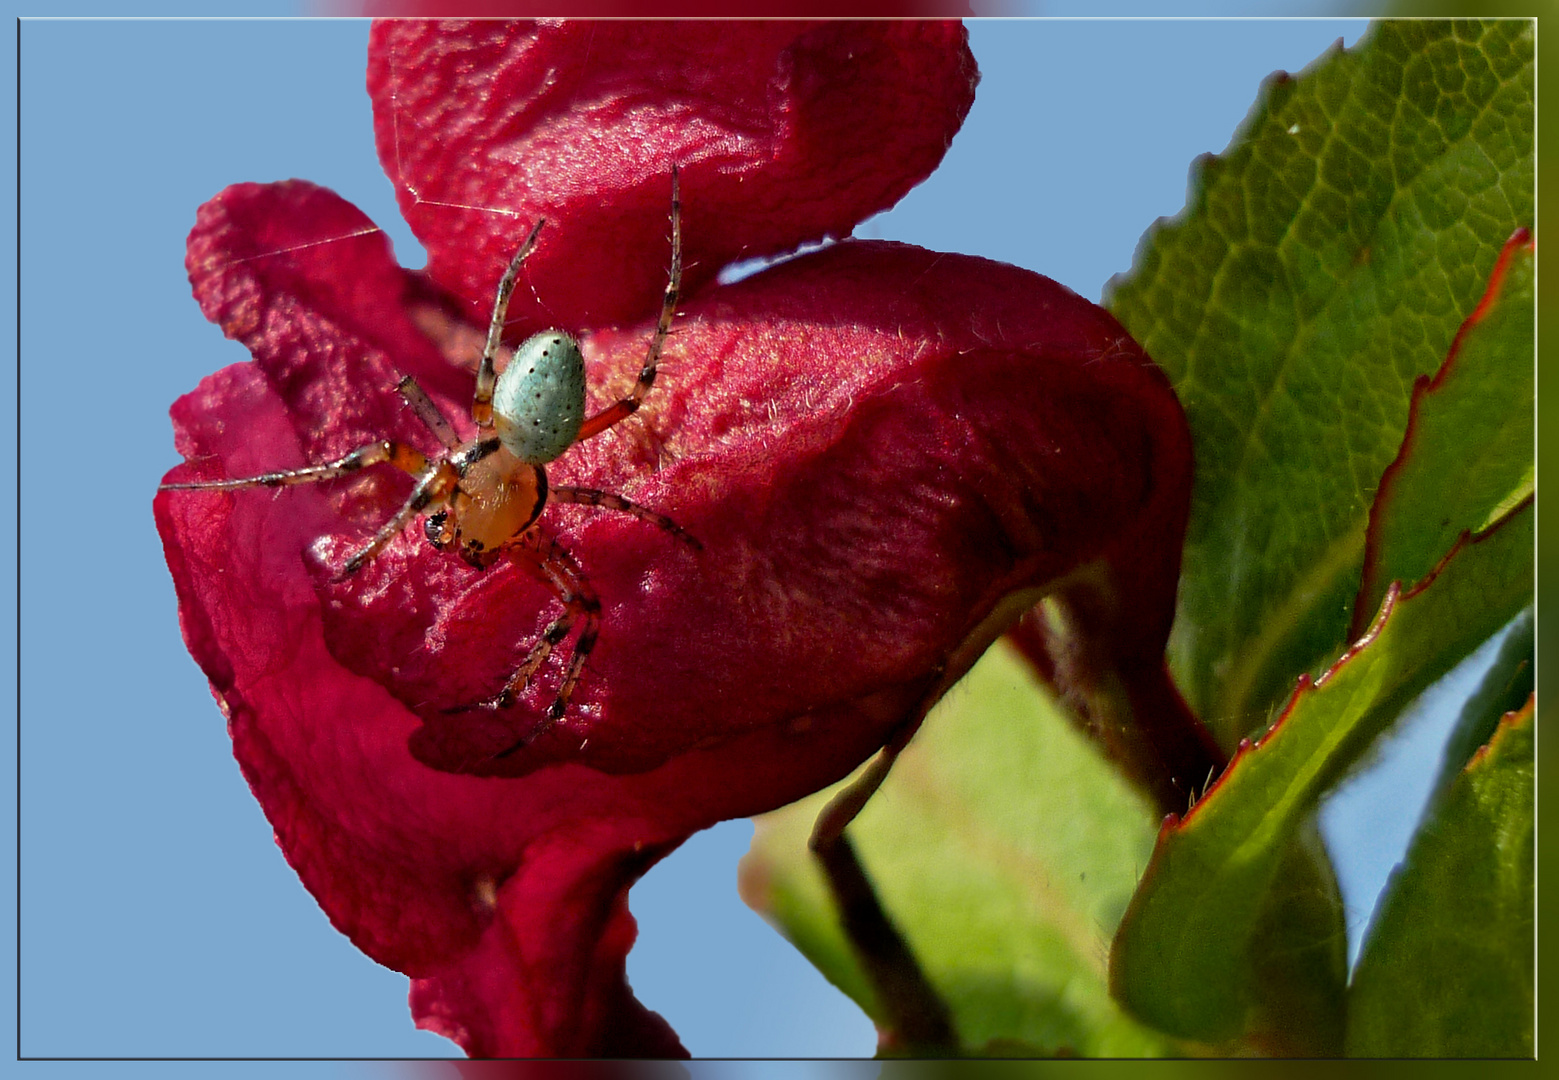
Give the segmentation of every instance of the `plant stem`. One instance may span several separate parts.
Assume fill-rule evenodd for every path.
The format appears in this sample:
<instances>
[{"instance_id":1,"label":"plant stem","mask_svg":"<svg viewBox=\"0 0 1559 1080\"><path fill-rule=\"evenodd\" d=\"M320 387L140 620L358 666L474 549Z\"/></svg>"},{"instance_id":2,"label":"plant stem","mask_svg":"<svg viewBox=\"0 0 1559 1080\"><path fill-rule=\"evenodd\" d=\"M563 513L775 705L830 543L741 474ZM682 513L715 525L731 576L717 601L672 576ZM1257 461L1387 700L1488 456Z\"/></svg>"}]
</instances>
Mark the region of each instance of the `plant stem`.
<instances>
[{"instance_id":1,"label":"plant stem","mask_svg":"<svg viewBox=\"0 0 1559 1080\"><path fill-rule=\"evenodd\" d=\"M839 909L843 929L867 975L887 1020L881 1036L881 1046L890 1052L929 1057L957 1056L960 1051L948 1008L926 978L910 948L881 907L873 887L847 836L840 832L813 845Z\"/></svg>"}]
</instances>

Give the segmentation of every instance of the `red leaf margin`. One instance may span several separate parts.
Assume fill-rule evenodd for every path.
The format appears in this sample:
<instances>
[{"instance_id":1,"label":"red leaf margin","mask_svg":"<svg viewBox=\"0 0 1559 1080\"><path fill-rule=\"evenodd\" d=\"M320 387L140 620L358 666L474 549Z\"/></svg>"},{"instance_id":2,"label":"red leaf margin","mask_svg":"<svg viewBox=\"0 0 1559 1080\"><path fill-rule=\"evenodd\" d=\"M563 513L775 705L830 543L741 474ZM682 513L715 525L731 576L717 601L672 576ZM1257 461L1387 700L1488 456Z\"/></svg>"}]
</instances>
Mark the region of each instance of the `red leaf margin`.
<instances>
[{"instance_id":1,"label":"red leaf margin","mask_svg":"<svg viewBox=\"0 0 1559 1080\"><path fill-rule=\"evenodd\" d=\"M1414 380L1407 422L1398 452L1383 472L1372 503L1366 530L1361 582L1355 598L1348 637L1352 639L1365 634L1371 614L1368 598L1384 594L1380 556L1382 527L1397 492L1399 476L1419 442L1419 417L1424 398L1442 387L1454 368L1467 334L1485 318L1503 286L1511 261L1517 252L1535 247L1531 231L1523 227L1516 230L1506 241L1496 259L1483 296L1458 329L1443 361L1433 375L1421 374Z\"/></svg>"},{"instance_id":2,"label":"red leaf margin","mask_svg":"<svg viewBox=\"0 0 1559 1080\"><path fill-rule=\"evenodd\" d=\"M1258 738L1242 738L1228 765L1207 788L1185 814L1167 814L1162 822L1154 854L1170 834L1192 828L1197 814L1218 792L1246 758L1268 747L1286 731L1288 722L1302 700L1320 689L1373 644L1400 604L1421 594L1436 580L1453 558L1465 548L1476 545L1492 537L1535 502L1535 495L1528 495L1481 531L1464 530L1432 570L1421 579L1404 587L1402 582L1390 582L1379 608L1367 628L1318 677L1302 672L1296 679L1295 687L1278 716ZM1156 864L1151 860L1138 886L1156 872Z\"/></svg>"}]
</instances>

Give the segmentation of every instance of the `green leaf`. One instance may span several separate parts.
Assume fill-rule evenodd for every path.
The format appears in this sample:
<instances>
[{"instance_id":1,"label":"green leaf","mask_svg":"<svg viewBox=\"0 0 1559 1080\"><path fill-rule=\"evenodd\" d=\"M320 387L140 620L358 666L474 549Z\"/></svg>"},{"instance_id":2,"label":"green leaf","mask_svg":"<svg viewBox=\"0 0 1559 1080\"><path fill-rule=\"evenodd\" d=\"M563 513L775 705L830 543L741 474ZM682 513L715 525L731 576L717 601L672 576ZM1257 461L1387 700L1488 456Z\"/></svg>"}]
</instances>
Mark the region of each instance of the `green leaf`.
<instances>
[{"instance_id":1,"label":"green leaf","mask_svg":"<svg viewBox=\"0 0 1559 1080\"><path fill-rule=\"evenodd\" d=\"M1483 299L1460 331L1444 364L1432 379L1421 375L1414 387L1407 431L1396 459L1386 468L1369 521L1362 583L1353 612L1353 632L1361 633L1382 601L1390 581L1415 582L1429 573L1464 531L1482 529L1534 490L1534 247L1529 232L1521 230L1506 244Z\"/></svg>"},{"instance_id":2,"label":"green leaf","mask_svg":"<svg viewBox=\"0 0 1559 1080\"><path fill-rule=\"evenodd\" d=\"M1318 826L1313 818L1302 823L1280 857L1273 887L1260 897L1246 954L1251 965L1253 996L1244 1034L1249 1049L1263 1055L1281 1057L1337 1057L1342 1051L1346 1020L1345 1007L1348 970L1346 919L1342 897Z\"/></svg>"},{"instance_id":3,"label":"green leaf","mask_svg":"<svg viewBox=\"0 0 1559 1080\"><path fill-rule=\"evenodd\" d=\"M1393 875L1371 927L1349 996L1348 1052L1354 1056L1531 1057L1534 1052L1534 766L1533 704L1530 698L1521 710L1506 714L1492 738L1432 804L1404 862Z\"/></svg>"},{"instance_id":4,"label":"green leaf","mask_svg":"<svg viewBox=\"0 0 1559 1080\"><path fill-rule=\"evenodd\" d=\"M1400 596L1393 587L1375 625L1318 681L1302 680L1277 723L1255 746L1244 743L1226 773L1183 821L1167 820L1141 884L1116 935L1111 960L1111 982L1116 995L1143 1020L1173 1034L1220 1044L1281 1024L1284 1018L1262 1013L1270 997L1265 988L1277 975L1271 957L1263 954L1263 921L1269 891L1295 888L1280 870L1309 824L1321 796L1356 762L1409 701L1531 602L1533 511L1530 501L1482 536L1462 542L1434 576Z\"/></svg>"},{"instance_id":5,"label":"green leaf","mask_svg":"<svg viewBox=\"0 0 1559 1080\"><path fill-rule=\"evenodd\" d=\"M1173 378L1194 430L1198 472L1170 662L1191 706L1230 742L1263 723L1300 671L1315 670L1342 647L1360 577L1367 517L1381 474L1402 443L1413 379L1440 366L1459 327L1479 301L1505 239L1534 216L1533 30L1531 21L1467 23L1394 21L1377 23L1353 49L1332 51L1299 76L1272 77L1229 149L1194 166L1184 215L1149 230L1129 276L1112 282L1105 302Z\"/></svg>"},{"instance_id":6,"label":"green leaf","mask_svg":"<svg viewBox=\"0 0 1559 1080\"><path fill-rule=\"evenodd\" d=\"M848 833L884 908L950 1009L961 1047L967 1054L1070 1053L1091 1056L1154 1056L1173 1051L1173 1044L1126 1016L1110 998L1104 981L1108 943L1154 841L1155 817L1146 802L1125 783L1040 686L1009 644L998 643L936 708ZM886 1019L839 926L831 900L805 841L832 789L763 818L741 869L742 896L774 924L826 975L880 1024Z\"/></svg>"}]
</instances>

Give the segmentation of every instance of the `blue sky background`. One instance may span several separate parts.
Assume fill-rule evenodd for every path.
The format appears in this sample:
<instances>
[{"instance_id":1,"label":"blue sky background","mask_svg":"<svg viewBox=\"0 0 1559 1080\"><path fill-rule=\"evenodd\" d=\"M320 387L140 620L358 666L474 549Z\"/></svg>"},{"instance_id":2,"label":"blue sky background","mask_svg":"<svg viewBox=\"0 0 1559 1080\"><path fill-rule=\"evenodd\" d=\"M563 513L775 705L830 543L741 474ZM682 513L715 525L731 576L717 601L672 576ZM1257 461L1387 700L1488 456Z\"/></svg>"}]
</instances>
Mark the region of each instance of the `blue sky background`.
<instances>
[{"instance_id":1,"label":"blue sky background","mask_svg":"<svg viewBox=\"0 0 1559 1080\"><path fill-rule=\"evenodd\" d=\"M183 271L184 240L199 205L229 183L302 177L337 189L388 231L403 264L423 263L375 157L364 77L367 23L30 21L21 25L21 546L20 1053L33 1057L445 1057L455 1045L411 1027L405 978L368 960L335 931L284 861L234 762L221 716L179 637L174 597L149 510L155 483L175 461L167 406L213 369L248 357L199 314ZM1340 37L1354 42L1364 22L1324 21L1012 22L972 24L971 42L984 74L974 108L941 169L894 209L856 232L988 256L1039 270L1096 301L1109 276L1129 268L1138 239L1154 218L1181 210L1191 159L1224 147L1272 70L1299 70ZM732 821L700 835L654 870L632 895L642 934L628 967L637 994L671 1021L693 1053L708 1056L868 1056L875 1047L871 1024L736 898L735 869L752 825ZM1450 713L1434 709L1377 776L1356 782L1327 812L1355 938L1416 820ZM323 1065L308 1072L359 1075L362 1066Z\"/></svg>"}]
</instances>

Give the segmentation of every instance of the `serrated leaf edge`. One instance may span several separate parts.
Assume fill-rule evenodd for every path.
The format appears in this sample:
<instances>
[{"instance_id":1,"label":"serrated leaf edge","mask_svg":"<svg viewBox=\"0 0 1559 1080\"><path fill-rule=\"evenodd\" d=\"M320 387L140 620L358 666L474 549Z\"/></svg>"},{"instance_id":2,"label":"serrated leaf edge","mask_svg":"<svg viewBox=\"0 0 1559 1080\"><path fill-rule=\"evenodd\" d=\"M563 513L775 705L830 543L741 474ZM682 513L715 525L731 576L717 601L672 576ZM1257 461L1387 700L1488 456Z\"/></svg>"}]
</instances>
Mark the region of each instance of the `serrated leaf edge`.
<instances>
[{"instance_id":1,"label":"serrated leaf edge","mask_svg":"<svg viewBox=\"0 0 1559 1080\"><path fill-rule=\"evenodd\" d=\"M1350 638L1362 634L1367 599L1376 589L1384 511L1396 486L1396 482L1416 446L1420 411L1425 398L1442 386L1453 370L1463 344L1470 331L1485 318L1497 299L1516 253L1524 249L1536 249L1530 229L1523 227L1516 230L1506 242L1497 258L1482 298L1457 330L1445 359L1433 375L1421 374L1414 381L1406 426L1397 454L1382 473L1370 511L1365 534L1364 561L1359 589L1356 595L1349 632Z\"/></svg>"},{"instance_id":2,"label":"serrated leaf edge","mask_svg":"<svg viewBox=\"0 0 1559 1080\"><path fill-rule=\"evenodd\" d=\"M1404 590L1401 582L1393 581L1368 629L1359 637L1320 675L1313 678L1306 672L1298 676L1295 688L1278 717L1263 734L1254 740L1248 738L1241 741L1228 766L1184 815L1168 814L1160 832L1160 843L1168 831L1181 831L1188 827L1197 813L1233 773L1241 760L1268 745L1283 731L1302 700L1325 685L1376 640L1398 605L1423 593L1463 549L1481 543L1496 533L1534 502L1536 495L1528 495L1487 528L1478 531L1464 530L1452 546L1425 577Z\"/></svg>"}]
</instances>

